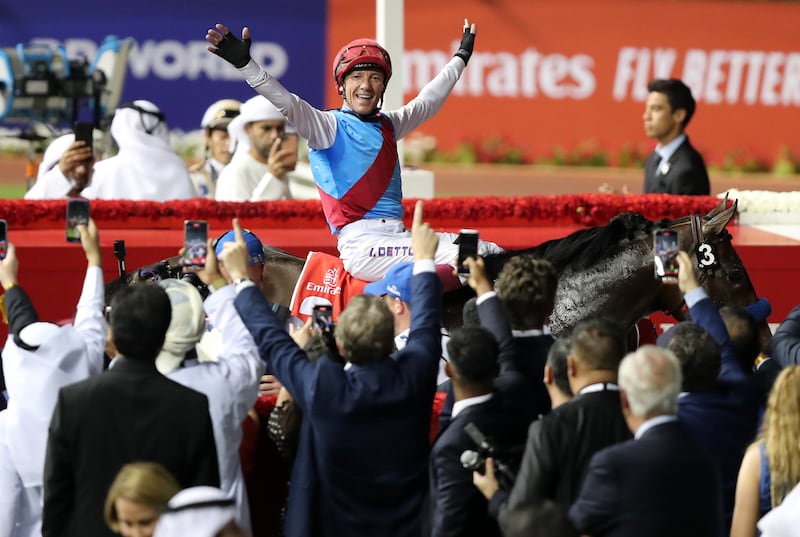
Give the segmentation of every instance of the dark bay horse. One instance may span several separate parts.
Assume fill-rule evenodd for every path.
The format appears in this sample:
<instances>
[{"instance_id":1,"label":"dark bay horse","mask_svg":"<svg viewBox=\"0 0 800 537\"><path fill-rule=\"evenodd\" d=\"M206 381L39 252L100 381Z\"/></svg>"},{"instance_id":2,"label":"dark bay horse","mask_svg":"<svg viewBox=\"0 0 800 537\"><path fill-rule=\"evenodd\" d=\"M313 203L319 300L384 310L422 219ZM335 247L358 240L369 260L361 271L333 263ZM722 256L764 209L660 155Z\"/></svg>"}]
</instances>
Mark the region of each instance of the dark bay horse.
<instances>
[{"instance_id":1,"label":"dark bay horse","mask_svg":"<svg viewBox=\"0 0 800 537\"><path fill-rule=\"evenodd\" d=\"M726 209L727 199L723 201L706 215L690 215L673 220L651 221L637 213L623 213L612 219L608 225L579 230L566 237L549 241L530 249L510 251L486 257L486 266L491 278L496 278L505 263L513 256L527 254L550 260L559 274L555 308L551 317L551 329L556 336L563 333L581 319L593 315L604 315L627 327L653 312L662 311L681 321L687 317L681 294L676 284L662 282L654 276L654 255L651 232L658 227L678 231L680 249L697 253L699 280L718 307L729 305L747 306L758 298L744 266L731 243L731 237L726 228L736 212L736 202ZM267 246L262 292L270 302L288 307L305 260L278 249ZM466 287L447 294L444 300L444 325L449 328L460 325L462 306L472 294L472 290ZM180 273L179 257L160 262L169 277L169 272ZM763 322L761 328L762 341L771 336L767 323Z\"/></svg>"}]
</instances>

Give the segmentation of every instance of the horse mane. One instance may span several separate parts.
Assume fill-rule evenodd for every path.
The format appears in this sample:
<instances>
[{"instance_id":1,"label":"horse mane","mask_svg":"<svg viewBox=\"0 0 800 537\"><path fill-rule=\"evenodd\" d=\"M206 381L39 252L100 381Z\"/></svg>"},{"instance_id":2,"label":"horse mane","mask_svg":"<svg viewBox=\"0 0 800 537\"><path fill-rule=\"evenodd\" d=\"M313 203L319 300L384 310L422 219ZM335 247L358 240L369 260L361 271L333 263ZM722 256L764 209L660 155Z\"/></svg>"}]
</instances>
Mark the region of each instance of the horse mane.
<instances>
[{"instance_id":1,"label":"horse mane","mask_svg":"<svg viewBox=\"0 0 800 537\"><path fill-rule=\"evenodd\" d=\"M535 247L521 250L512 250L486 256L485 261L488 274L493 278L497 277L507 261L516 255L530 255L550 261L559 274L567 267L577 270L584 270L599 262L614 256L631 241L640 239L651 233L655 223L636 212L625 212L610 219L609 224L576 231L564 238L547 241Z\"/></svg>"}]
</instances>

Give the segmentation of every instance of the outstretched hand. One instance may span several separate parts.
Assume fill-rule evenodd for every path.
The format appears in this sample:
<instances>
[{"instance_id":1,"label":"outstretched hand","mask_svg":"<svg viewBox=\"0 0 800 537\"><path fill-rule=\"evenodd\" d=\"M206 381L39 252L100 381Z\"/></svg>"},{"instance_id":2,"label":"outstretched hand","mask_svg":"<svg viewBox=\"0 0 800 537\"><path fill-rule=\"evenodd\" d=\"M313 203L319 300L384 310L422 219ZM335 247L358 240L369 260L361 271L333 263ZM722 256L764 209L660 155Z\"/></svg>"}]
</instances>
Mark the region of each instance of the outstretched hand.
<instances>
[{"instance_id":1,"label":"outstretched hand","mask_svg":"<svg viewBox=\"0 0 800 537\"><path fill-rule=\"evenodd\" d=\"M10 241L7 245L6 257L0 261L0 283L6 291L10 287L17 284L18 264L15 247Z\"/></svg>"},{"instance_id":2,"label":"outstretched hand","mask_svg":"<svg viewBox=\"0 0 800 537\"><path fill-rule=\"evenodd\" d=\"M214 239L208 238L206 244L206 256L205 265L201 267L193 266L185 266L182 272L191 272L196 274L202 282L208 286L214 286L214 289L221 287L226 283L219 269L219 263L215 251ZM182 258L185 253L185 246L179 250L179 254Z\"/></svg>"},{"instance_id":3,"label":"outstretched hand","mask_svg":"<svg viewBox=\"0 0 800 537\"><path fill-rule=\"evenodd\" d=\"M466 66L473 52L475 39L477 31L475 22L470 25L469 21L465 17L464 21L463 34L459 48L455 55L463 59Z\"/></svg>"},{"instance_id":4,"label":"outstretched hand","mask_svg":"<svg viewBox=\"0 0 800 537\"><path fill-rule=\"evenodd\" d=\"M246 243L241 230L238 219L233 219L233 226L235 241L231 242L227 242L223 245L223 249L220 254L220 258L232 280L236 280L240 278L247 277L249 257Z\"/></svg>"},{"instance_id":5,"label":"outstretched hand","mask_svg":"<svg viewBox=\"0 0 800 537\"><path fill-rule=\"evenodd\" d=\"M99 232L93 219L89 218L87 225L79 224L75 226L78 231L80 236L80 241L86 255L87 261L89 266L101 266L101 257L99 239Z\"/></svg>"},{"instance_id":6,"label":"outstretched hand","mask_svg":"<svg viewBox=\"0 0 800 537\"><path fill-rule=\"evenodd\" d=\"M681 250L677 254L676 258L678 263L678 284L680 291L684 294L700 286L697 277L695 269L695 265L690 256L687 252Z\"/></svg>"},{"instance_id":7,"label":"outstretched hand","mask_svg":"<svg viewBox=\"0 0 800 537\"><path fill-rule=\"evenodd\" d=\"M250 52L251 41L249 28L244 27L242 31L242 38L241 40L234 36L226 26L218 23L214 28L207 31L206 39L212 46L207 47L209 51L219 56L237 68L241 68L247 65L251 59Z\"/></svg>"},{"instance_id":8,"label":"outstretched hand","mask_svg":"<svg viewBox=\"0 0 800 537\"><path fill-rule=\"evenodd\" d=\"M411 238L411 245L415 261L429 259L434 260L439 241L439 237L432 229L429 224L423 222L423 203L421 200L416 203L413 219Z\"/></svg>"},{"instance_id":9,"label":"outstretched hand","mask_svg":"<svg viewBox=\"0 0 800 537\"><path fill-rule=\"evenodd\" d=\"M467 280L468 285L473 289L478 297L493 290L492 282L489 279L486 273L484 259L481 257L469 257L463 262L469 269L469 276Z\"/></svg>"}]
</instances>

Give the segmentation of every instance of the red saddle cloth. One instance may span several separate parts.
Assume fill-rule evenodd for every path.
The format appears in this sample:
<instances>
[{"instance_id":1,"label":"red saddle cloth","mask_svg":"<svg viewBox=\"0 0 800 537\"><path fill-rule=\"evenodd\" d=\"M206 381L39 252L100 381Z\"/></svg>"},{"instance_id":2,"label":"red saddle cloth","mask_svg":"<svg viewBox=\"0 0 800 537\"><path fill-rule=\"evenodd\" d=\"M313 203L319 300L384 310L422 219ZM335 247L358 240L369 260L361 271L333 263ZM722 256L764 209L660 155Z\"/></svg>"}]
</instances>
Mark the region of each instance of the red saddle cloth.
<instances>
[{"instance_id":1,"label":"red saddle cloth","mask_svg":"<svg viewBox=\"0 0 800 537\"><path fill-rule=\"evenodd\" d=\"M343 264L338 257L321 252L309 252L304 266L293 293L290 305L291 314L305 322L311 315L314 306L318 304L333 305L333 317L334 323L352 296L363 294L363 290L368 282L357 279L345 271Z\"/></svg>"}]
</instances>

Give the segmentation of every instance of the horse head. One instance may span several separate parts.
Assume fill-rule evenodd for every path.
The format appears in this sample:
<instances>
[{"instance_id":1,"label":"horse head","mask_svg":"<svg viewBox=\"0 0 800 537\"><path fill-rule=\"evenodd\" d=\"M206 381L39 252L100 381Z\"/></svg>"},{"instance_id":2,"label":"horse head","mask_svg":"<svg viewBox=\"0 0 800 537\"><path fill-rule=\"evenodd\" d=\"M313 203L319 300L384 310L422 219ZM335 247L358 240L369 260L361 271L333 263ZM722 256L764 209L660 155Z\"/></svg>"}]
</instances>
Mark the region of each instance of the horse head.
<instances>
[{"instance_id":1,"label":"horse head","mask_svg":"<svg viewBox=\"0 0 800 537\"><path fill-rule=\"evenodd\" d=\"M666 223L666 227L678 230L680 247L696 260L696 269L699 282L719 309L725 306L746 306L755 302L758 297L744 265L732 244L732 237L726 228L736 213L738 201L727 207L727 196L705 216L691 215ZM688 319L681 294L675 285L663 283L658 298L658 308L670 314L679 321ZM772 336L766 321L761 321L759 326L761 342L766 342Z\"/></svg>"}]
</instances>

